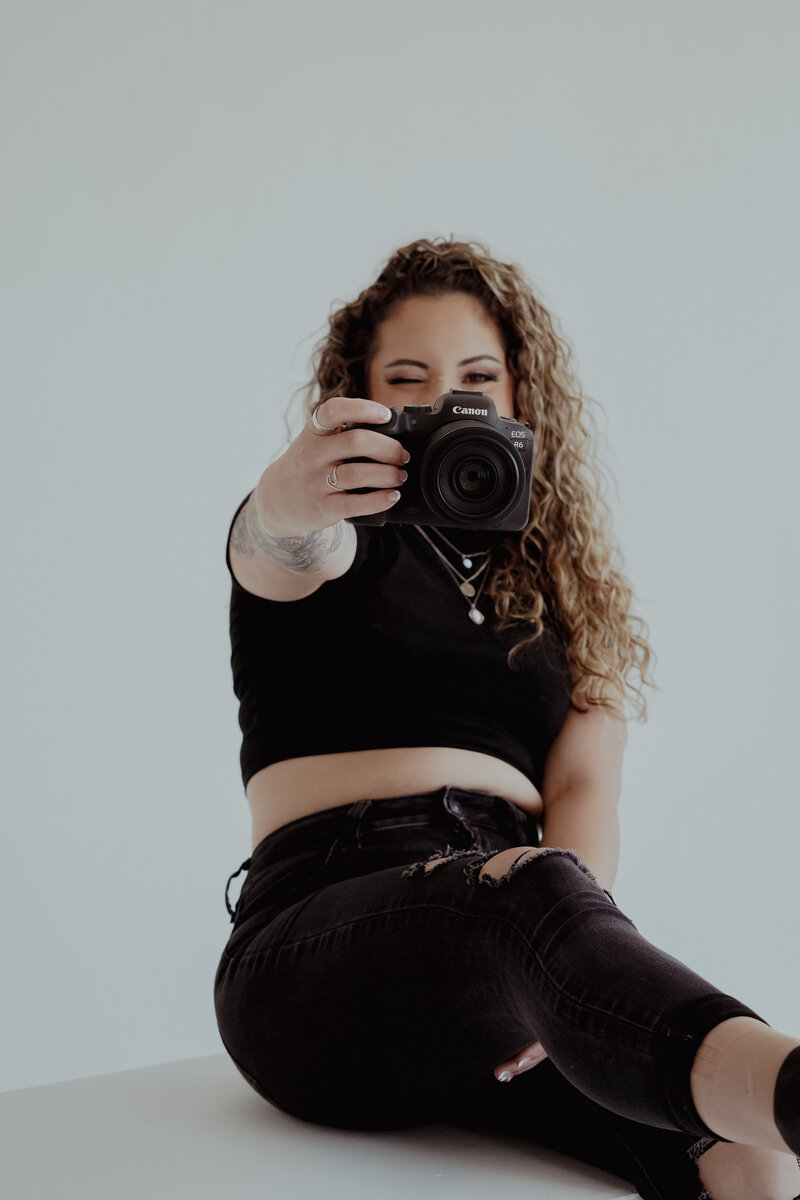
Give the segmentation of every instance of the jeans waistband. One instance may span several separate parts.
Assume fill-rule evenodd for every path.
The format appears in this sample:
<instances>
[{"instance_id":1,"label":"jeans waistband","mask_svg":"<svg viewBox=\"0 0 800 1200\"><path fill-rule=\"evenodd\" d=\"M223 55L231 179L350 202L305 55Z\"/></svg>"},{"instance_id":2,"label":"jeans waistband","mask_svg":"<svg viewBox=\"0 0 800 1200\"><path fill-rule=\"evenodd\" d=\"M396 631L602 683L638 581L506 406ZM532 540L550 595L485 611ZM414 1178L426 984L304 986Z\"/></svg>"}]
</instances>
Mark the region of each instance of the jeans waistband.
<instances>
[{"instance_id":1,"label":"jeans waistband","mask_svg":"<svg viewBox=\"0 0 800 1200\"><path fill-rule=\"evenodd\" d=\"M464 817L482 819L505 828L511 824L522 835L536 817L504 797L480 791L449 786L426 792L383 798L359 800L292 820L266 836L255 848L251 860L255 866L259 859L281 857L303 847L311 838L315 841L331 841L345 833L350 826L369 827L372 821L381 821L392 815L447 814L457 819Z\"/></svg>"},{"instance_id":2,"label":"jeans waistband","mask_svg":"<svg viewBox=\"0 0 800 1200\"><path fill-rule=\"evenodd\" d=\"M463 838L479 850L505 837L512 844L538 844L539 838L536 817L504 797L485 792L448 785L431 791L391 797L359 800L303 816L286 823L262 839L252 853L228 879L225 892L226 906L233 920L234 914L228 895L231 881L246 870L249 880L311 848L329 847L328 857L355 854L361 859L363 845L387 845L387 841L402 839L401 825L416 816L429 820L432 828L439 827L458 841Z\"/></svg>"}]
</instances>

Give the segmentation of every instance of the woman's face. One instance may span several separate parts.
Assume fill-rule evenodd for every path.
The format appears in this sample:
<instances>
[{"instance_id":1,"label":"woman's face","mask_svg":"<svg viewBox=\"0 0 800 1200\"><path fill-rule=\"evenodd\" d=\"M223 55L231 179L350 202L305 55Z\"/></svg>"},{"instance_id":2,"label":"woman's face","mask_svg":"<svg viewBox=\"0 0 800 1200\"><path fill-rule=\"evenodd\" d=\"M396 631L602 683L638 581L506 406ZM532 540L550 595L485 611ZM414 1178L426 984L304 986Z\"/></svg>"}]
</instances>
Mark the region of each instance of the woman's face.
<instances>
[{"instance_id":1,"label":"woman's face","mask_svg":"<svg viewBox=\"0 0 800 1200\"><path fill-rule=\"evenodd\" d=\"M509 372L500 330L479 300L465 293L452 293L436 297L422 296L406 299L377 328L377 337L367 376L368 399L396 408L412 405L433 406L437 398L451 389L482 391L493 400L499 416L514 418L514 382Z\"/></svg>"}]
</instances>

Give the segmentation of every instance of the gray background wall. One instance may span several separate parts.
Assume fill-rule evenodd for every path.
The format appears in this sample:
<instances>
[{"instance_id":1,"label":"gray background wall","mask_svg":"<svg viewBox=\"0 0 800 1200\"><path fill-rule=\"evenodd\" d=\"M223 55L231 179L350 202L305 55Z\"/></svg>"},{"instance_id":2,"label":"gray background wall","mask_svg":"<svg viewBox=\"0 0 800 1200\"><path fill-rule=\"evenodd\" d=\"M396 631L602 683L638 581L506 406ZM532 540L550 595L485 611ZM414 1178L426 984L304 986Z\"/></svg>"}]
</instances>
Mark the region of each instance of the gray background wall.
<instances>
[{"instance_id":1,"label":"gray background wall","mask_svg":"<svg viewBox=\"0 0 800 1200\"><path fill-rule=\"evenodd\" d=\"M586 392L600 402L605 461L618 486L610 497L627 570L658 656L648 724L630 724L622 801L623 859L614 895L645 934L781 1027L797 1032L798 675L796 510L798 255L798 3L767 2L535 0L304 3L4 0L0 17L2 112L2 572L2 1088L15 1088L220 1051L212 1004L213 972L230 928L222 897L226 877L249 853L249 815L239 773L237 708L230 677L225 539L232 512L283 443L283 416L333 304L356 295L395 247L420 235L479 237L499 257L519 262L562 324Z\"/></svg>"}]
</instances>

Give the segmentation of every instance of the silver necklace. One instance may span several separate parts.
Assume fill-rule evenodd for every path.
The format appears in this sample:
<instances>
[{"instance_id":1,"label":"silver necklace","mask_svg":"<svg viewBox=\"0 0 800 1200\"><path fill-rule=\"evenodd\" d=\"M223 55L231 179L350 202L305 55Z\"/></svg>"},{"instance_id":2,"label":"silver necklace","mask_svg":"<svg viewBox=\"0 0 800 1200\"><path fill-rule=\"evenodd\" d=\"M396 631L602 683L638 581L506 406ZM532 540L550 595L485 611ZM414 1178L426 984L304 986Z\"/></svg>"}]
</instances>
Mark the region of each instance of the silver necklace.
<instances>
[{"instance_id":1,"label":"silver necklace","mask_svg":"<svg viewBox=\"0 0 800 1200\"><path fill-rule=\"evenodd\" d=\"M480 557L487 557L492 551L486 550L471 552L464 552L460 550L436 527L431 527L447 546L456 554L461 558L464 569L469 570L473 565L473 560ZM419 529L421 527L415 526Z\"/></svg>"},{"instance_id":2,"label":"silver necklace","mask_svg":"<svg viewBox=\"0 0 800 1200\"><path fill-rule=\"evenodd\" d=\"M482 625L486 617L477 607L477 602L487 580L491 550L482 551L472 555L466 555L452 547L462 558L464 565L468 570L473 564L472 560L480 555L485 560L470 576L463 576L448 560L442 552L419 525L413 526L435 552L464 597L470 601L469 618L477 625ZM480 574L481 579L477 592L473 582ZM444 541L451 546L450 542L440 534Z\"/></svg>"}]
</instances>

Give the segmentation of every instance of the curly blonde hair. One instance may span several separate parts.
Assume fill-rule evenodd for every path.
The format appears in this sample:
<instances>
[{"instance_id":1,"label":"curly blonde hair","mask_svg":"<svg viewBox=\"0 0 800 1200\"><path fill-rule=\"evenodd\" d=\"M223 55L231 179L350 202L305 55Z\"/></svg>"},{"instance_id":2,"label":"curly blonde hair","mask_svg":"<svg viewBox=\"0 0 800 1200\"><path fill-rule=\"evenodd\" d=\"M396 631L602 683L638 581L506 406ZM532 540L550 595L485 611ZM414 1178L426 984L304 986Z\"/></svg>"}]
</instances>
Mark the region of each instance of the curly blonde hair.
<instances>
[{"instance_id":1,"label":"curly blonde hair","mask_svg":"<svg viewBox=\"0 0 800 1200\"><path fill-rule=\"evenodd\" d=\"M640 689L628 680L635 670L644 684L656 687L646 672L653 653L647 641L648 626L630 611L633 592L622 570L622 554L611 533L611 514L603 494L603 478L596 451L596 424L570 366L571 349L518 265L493 259L483 242L439 238L415 240L391 254L377 277L353 302L343 303L328 317L329 329L312 351L313 378L302 390L307 414L331 396L367 397L369 363L377 342L378 325L406 298L464 292L479 299L500 329L513 382L516 417L529 423L535 435L531 514L526 529L505 539L487 589L494 602L499 630L519 625L521 636L508 653L511 667L521 647L539 639L546 618L564 646L573 682L571 704L582 711L599 704L620 719L627 719L621 702L626 686L637 696L634 707L638 720L646 720L646 702Z\"/></svg>"}]
</instances>

